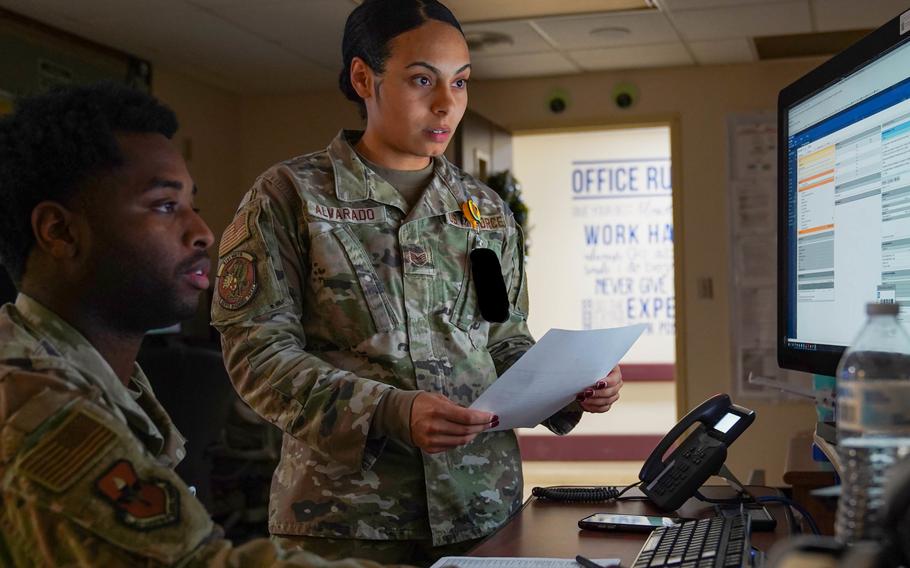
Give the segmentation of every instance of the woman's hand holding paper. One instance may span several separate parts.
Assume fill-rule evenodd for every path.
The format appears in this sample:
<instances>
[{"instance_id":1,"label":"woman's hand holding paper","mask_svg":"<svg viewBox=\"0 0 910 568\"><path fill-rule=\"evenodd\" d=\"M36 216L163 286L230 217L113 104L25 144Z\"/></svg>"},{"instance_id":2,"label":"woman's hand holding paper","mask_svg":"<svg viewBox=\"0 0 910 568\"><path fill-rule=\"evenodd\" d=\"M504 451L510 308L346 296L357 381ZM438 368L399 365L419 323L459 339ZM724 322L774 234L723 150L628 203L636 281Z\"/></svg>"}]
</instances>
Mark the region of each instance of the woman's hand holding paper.
<instances>
[{"instance_id":1,"label":"woman's hand holding paper","mask_svg":"<svg viewBox=\"0 0 910 568\"><path fill-rule=\"evenodd\" d=\"M591 388L589 388L577 395L576 399L584 411L594 413L603 413L608 411L619 398L619 392L623 385L621 369L617 364L610 373L599 381Z\"/></svg>"}]
</instances>

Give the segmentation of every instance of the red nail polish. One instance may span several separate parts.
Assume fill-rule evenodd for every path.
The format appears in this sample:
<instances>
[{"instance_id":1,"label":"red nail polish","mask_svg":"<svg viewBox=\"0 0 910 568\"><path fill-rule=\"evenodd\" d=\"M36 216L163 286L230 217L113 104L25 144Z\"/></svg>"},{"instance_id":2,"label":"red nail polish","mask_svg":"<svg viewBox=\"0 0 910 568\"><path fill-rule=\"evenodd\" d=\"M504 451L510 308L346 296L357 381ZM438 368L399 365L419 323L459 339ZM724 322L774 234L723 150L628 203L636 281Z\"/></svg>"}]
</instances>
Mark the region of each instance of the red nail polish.
<instances>
[{"instance_id":1,"label":"red nail polish","mask_svg":"<svg viewBox=\"0 0 910 568\"><path fill-rule=\"evenodd\" d=\"M492 422L499 422L500 418L496 415L495 414L492 418Z\"/></svg>"},{"instance_id":2,"label":"red nail polish","mask_svg":"<svg viewBox=\"0 0 910 568\"><path fill-rule=\"evenodd\" d=\"M586 389L585 394L585 396L586 398L591 397L594 395L594 390L592 389Z\"/></svg>"},{"instance_id":3,"label":"red nail polish","mask_svg":"<svg viewBox=\"0 0 910 568\"><path fill-rule=\"evenodd\" d=\"M606 387L606 383L604 381L600 381L596 384L596 388L598 389L602 389Z\"/></svg>"}]
</instances>

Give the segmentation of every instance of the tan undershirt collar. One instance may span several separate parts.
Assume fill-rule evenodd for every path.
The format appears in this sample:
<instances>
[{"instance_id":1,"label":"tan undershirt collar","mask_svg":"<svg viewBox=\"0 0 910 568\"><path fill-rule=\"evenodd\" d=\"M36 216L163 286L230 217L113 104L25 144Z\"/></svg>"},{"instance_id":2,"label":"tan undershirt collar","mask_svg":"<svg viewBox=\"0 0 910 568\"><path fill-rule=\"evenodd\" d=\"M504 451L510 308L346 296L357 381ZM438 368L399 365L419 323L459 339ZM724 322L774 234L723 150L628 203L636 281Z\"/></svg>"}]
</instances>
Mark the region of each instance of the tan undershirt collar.
<instances>
[{"instance_id":1,"label":"tan undershirt collar","mask_svg":"<svg viewBox=\"0 0 910 568\"><path fill-rule=\"evenodd\" d=\"M368 160L358 153L360 158L366 166L391 185L400 193L411 209L415 205L432 179L434 172L434 163L432 158L426 168L419 170L401 170L385 168Z\"/></svg>"}]
</instances>

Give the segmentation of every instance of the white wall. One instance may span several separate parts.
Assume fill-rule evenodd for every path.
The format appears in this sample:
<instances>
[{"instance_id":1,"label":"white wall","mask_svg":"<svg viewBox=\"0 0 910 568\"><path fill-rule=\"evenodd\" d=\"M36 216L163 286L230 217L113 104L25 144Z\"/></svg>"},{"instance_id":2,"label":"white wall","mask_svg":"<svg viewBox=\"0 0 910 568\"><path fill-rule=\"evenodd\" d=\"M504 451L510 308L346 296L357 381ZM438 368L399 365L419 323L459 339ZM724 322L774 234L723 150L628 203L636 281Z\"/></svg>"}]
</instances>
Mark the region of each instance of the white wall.
<instances>
[{"instance_id":1,"label":"white wall","mask_svg":"<svg viewBox=\"0 0 910 568\"><path fill-rule=\"evenodd\" d=\"M593 329L645 323L650 326L622 361L629 363L673 363L675 359L675 334L673 330L673 243L668 232L672 226L672 204L670 187L658 185L661 172L669 184L670 132L667 126L514 135L515 174L522 184L522 195L528 205L530 229L526 236L530 245L527 269L531 307L528 324L534 337L540 337L550 328ZM655 175L650 186L646 177L650 167ZM645 302L647 313L642 311L640 302Z\"/></svg>"},{"instance_id":2,"label":"white wall","mask_svg":"<svg viewBox=\"0 0 910 568\"><path fill-rule=\"evenodd\" d=\"M661 157L669 160L659 165L669 168L670 146L670 127L657 127L515 134L513 141L515 174L522 185L522 196L529 208L529 256L527 266L530 301L529 326L533 336L540 338L549 328L584 329L619 326L642 322L637 318L628 318L626 302L638 298L642 282L663 278L666 288L664 296L673 297L673 242L648 244L646 223L672 224L672 204L669 190L663 190L658 197L646 197L645 180L636 178L634 194L620 189L621 184L593 178L592 185L573 183L573 176L589 168L634 166L638 175L642 175L642 167L653 163L611 161ZM571 435L662 434L675 424L676 395L673 383L628 382L621 392L621 400L607 414L587 414ZM621 363L675 363L675 332L654 325L653 332L642 336ZM585 228L596 227L638 226L639 244L617 239L594 246L586 245ZM630 289L604 293L596 290L597 279L628 283ZM548 435L544 428L536 428L533 435Z\"/></svg>"}]
</instances>

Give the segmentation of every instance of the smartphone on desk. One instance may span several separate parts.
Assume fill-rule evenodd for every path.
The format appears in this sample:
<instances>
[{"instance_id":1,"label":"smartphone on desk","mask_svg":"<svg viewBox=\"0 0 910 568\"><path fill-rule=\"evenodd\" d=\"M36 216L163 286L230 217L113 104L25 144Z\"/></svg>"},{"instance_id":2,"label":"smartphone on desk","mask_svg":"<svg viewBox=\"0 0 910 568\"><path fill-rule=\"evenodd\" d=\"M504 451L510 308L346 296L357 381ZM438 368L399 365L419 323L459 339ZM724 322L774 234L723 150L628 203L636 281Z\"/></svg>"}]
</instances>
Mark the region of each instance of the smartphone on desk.
<instances>
[{"instance_id":1,"label":"smartphone on desk","mask_svg":"<svg viewBox=\"0 0 910 568\"><path fill-rule=\"evenodd\" d=\"M676 525L680 521L674 518L657 516L629 515L598 513L589 516L578 521L578 525L581 529L609 531L649 532L656 528Z\"/></svg>"}]
</instances>

